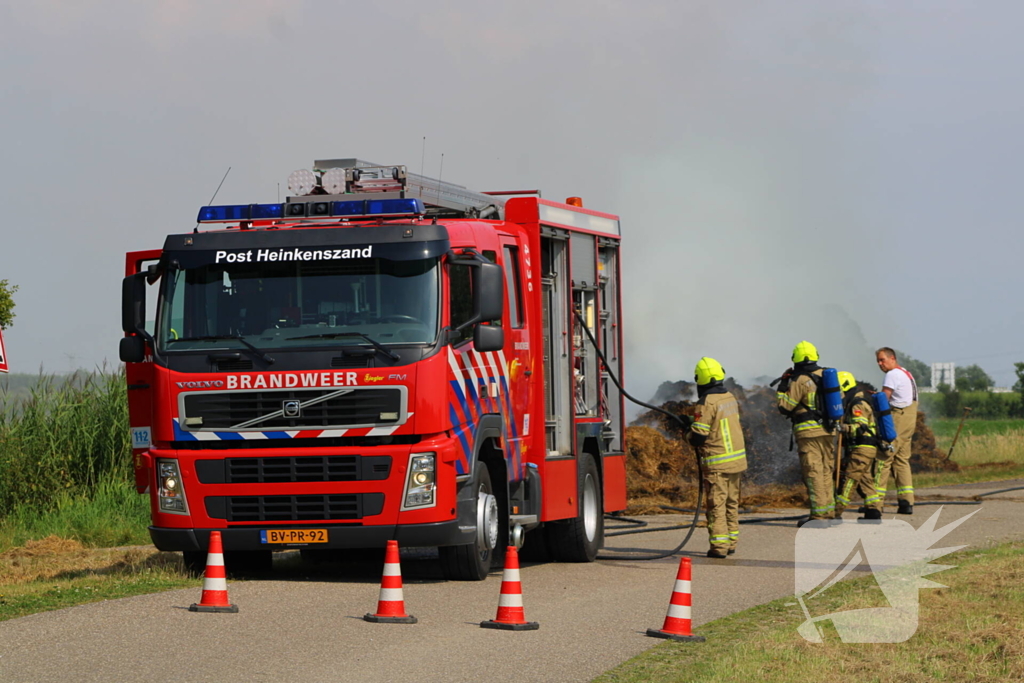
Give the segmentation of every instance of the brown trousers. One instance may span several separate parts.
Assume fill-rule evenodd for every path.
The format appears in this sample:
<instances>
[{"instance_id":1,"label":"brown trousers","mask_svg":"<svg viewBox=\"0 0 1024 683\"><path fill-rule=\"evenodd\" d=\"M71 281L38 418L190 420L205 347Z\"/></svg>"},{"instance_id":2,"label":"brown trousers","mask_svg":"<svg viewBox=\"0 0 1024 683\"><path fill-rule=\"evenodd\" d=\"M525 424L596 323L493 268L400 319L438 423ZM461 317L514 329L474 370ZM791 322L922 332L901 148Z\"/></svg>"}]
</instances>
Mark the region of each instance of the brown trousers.
<instances>
[{"instance_id":1,"label":"brown trousers","mask_svg":"<svg viewBox=\"0 0 1024 683\"><path fill-rule=\"evenodd\" d=\"M796 439L804 482L807 488L810 501L810 519L831 519L834 515L834 465L835 453L832 434L821 436Z\"/></svg>"},{"instance_id":2,"label":"brown trousers","mask_svg":"<svg viewBox=\"0 0 1024 683\"><path fill-rule=\"evenodd\" d=\"M880 449L875 474L875 487L878 494L884 498L888 484L890 467L895 478L897 498L914 504L914 493L910 463L912 438L916 429L917 405L916 402L905 408L891 408L897 434L897 438L892 444L893 452ZM876 505L880 510L882 505L881 499Z\"/></svg>"},{"instance_id":3,"label":"brown trousers","mask_svg":"<svg viewBox=\"0 0 1024 683\"><path fill-rule=\"evenodd\" d=\"M704 476L706 516L711 547L726 550L736 548L739 534L738 515L740 492L740 481L742 472L728 473L705 471Z\"/></svg>"}]
</instances>

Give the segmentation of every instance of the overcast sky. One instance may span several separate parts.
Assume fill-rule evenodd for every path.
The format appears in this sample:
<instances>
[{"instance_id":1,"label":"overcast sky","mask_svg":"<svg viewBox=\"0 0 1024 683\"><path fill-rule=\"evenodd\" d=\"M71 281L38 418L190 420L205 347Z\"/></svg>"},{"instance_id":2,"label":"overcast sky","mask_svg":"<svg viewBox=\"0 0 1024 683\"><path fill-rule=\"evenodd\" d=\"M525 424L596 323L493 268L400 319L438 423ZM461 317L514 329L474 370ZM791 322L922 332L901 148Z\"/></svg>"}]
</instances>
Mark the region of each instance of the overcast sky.
<instances>
[{"instance_id":1,"label":"overcast sky","mask_svg":"<svg viewBox=\"0 0 1024 683\"><path fill-rule=\"evenodd\" d=\"M116 361L124 252L162 246L165 234L189 231L227 169L232 168L215 203L275 202L290 172L317 159L354 156L437 175L444 154L443 178L479 190L541 188L546 199L582 195L587 206L622 216L628 389L647 399L662 380L688 379L700 355L714 356L741 381L781 372L801 338L817 343L824 362L878 381L870 349L890 344L923 360L981 364L1002 387L1014 383L1013 361L1024 361L1021 168L1024 157L1024 41L1020 40L1024 3L838 0L482 2L478 0L359 2L207 1L0 3L0 127L2 131L0 277L18 285L15 325L4 333L12 372L61 371Z\"/></svg>"}]
</instances>

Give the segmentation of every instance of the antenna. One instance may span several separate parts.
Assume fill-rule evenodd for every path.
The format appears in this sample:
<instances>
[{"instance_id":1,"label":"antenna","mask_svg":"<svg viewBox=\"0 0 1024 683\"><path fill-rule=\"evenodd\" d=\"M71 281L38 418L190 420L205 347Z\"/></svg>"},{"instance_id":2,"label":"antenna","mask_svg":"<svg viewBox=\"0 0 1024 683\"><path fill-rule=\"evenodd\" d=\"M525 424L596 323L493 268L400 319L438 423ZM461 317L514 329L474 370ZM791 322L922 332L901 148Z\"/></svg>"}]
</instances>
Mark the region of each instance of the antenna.
<instances>
[{"instance_id":1,"label":"antenna","mask_svg":"<svg viewBox=\"0 0 1024 683\"><path fill-rule=\"evenodd\" d=\"M426 136L423 136L422 140L421 161L421 171L420 175L422 176L424 172L425 148Z\"/></svg>"},{"instance_id":2,"label":"antenna","mask_svg":"<svg viewBox=\"0 0 1024 683\"><path fill-rule=\"evenodd\" d=\"M224 182L232 167L229 166L208 203L208 205L212 205L215 198L222 186ZM193 231L194 233L198 232L199 221L197 222L195 227Z\"/></svg>"}]
</instances>

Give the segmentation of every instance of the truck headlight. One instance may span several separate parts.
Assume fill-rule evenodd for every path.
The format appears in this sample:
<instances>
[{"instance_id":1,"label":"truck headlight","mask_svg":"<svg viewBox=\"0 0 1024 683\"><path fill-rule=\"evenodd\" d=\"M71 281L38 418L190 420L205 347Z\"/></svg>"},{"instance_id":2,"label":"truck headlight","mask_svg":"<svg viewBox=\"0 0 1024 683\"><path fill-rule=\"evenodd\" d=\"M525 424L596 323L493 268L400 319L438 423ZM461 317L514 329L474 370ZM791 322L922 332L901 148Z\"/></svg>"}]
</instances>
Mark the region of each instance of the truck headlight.
<instances>
[{"instance_id":1,"label":"truck headlight","mask_svg":"<svg viewBox=\"0 0 1024 683\"><path fill-rule=\"evenodd\" d=\"M431 506L435 504L435 472L436 453L412 453L410 457L403 509Z\"/></svg>"},{"instance_id":2,"label":"truck headlight","mask_svg":"<svg viewBox=\"0 0 1024 683\"><path fill-rule=\"evenodd\" d=\"M180 514L188 514L187 504L185 498L177 461L164 459L159 459L157 462L158 506L161 512Z\"/></svg>"}]
</instances>

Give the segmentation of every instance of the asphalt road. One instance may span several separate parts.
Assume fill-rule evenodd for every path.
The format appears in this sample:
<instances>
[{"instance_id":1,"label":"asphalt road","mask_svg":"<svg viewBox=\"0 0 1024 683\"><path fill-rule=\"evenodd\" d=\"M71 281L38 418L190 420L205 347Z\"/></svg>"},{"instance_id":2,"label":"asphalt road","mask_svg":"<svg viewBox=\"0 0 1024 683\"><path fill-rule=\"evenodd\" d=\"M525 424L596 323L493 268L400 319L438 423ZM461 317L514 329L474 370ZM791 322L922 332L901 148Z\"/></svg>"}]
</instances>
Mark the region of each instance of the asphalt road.
<instances>
[{"instance_id":1,"label":"asphalt road","mask_svg":"<svg viewBox=\"0 0 1024 683\"><path fill-rule=\"evenodd\" d=\"M0 682L73 681L77 683L120 681L417 681L586 681L662 641L645 636L646 629L662 626L679 561L678 557L653 561L602 561L584 565L523 563L522 579L526 617L541 624L538 631L515 632L481 629L478 622L495 617L501 578L500 569L480 583L451 583L441 580L429 552L403 552L402 568L406 609L420 620L416 625L366 623L361 615L375 611L380 573L378 566L348 564L327 575L293 575L286 579L231 582L228 597L240 608L237 614L195 614L186 609L201 597L201 580L191 589L84 605L0 623ZM794 521L742 525L739 552L726 561L705 559L706 531L698 529L685 554L693 558L693 627L720 617L794 593ZM1024 538L1024 490L986 496L978 513L943 540L943 546L966 544L976 548L998 541ZM901 518L918 527L939 507L920 503L938 496L955 499L1024 484L1024 480L921 490L914 516ZM679 530L608 538L608 553L673 548L683 536ZM950 504L941 511L940 526L979 508ZM684 516L645 517L653 526L679 524ZM804 619L799 607L793 606L794 629ZM941 583L941 573L929 577ZM857 514L847 512L848 524Z\"/></svg>"}]
</instances>

